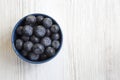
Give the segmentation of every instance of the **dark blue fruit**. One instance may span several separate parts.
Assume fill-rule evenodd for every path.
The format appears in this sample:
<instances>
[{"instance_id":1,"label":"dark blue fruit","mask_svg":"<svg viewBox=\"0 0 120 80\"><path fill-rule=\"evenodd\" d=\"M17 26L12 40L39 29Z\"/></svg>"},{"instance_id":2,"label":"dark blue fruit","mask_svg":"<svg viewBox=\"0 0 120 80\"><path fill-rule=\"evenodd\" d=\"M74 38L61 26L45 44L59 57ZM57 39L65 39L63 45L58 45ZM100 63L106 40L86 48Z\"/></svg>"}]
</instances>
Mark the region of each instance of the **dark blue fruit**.
<instances>
[{"instance_id":1,"label":"dark blue fruit","mask_svg":"<svg viewBox=\"0 0 120 80\"><path fill-rule=\"evenodd\" d=\"M24 41L28 41L29 39L29 37L24 35L20 38Z\"/></svg>"},{"instance_id":2,"label":"dark blue fruit","mask_svg":"<svg viewBox=\"0 0 120 80\"><path fill-rule=\"evenodd\" d=\"M40 54L40 60L44 60L47 59L47 55L46 54L42 54L41 56Z\"/></svg>"},{"instance_id":3,"label":"dark blue fruit","mask_svg":"<svg viewBox=\"0 0 120 80\"><path fill-rule=\"evenodd\" d=\"M43 20L43 24L46 28L50 28L51 27L53 22L52 21L50 18L44 18Z\"/></svg>"},{"instance_id":4,"label":"dark blue fruit","mask_svg":"<svg viewBox=\"0 0 120 80\"><path fill-rule=\"evenodd\" d=\"M29 25L27 25L23 27L23 34L26 36L31 36L33 33L33 28Z\"/></svg>"},{"instance_id":5,"label":"dark blue fruit","mask_svg":"<svg viewBox=\"0 0 120 80\"><path fill-rule=\"evenodd\" d=\"M57 33L53 34L52 35L52 39L54 40L58 40L60 37L61 36Z\"/></svg>"},{"instance_id":6,"label":"dark blue fruit","mask_svg":"<svg viewBox=\"0 0 120 80\"><path fill-rule=\"evenodd\" d=\"M51 32L56 33L59 31L59 26L57 25L52 25L51 28Z\"/></svg>"},{"instance_id":7,"label":"dark blue fruit","mask_svg":"<svg viewBox=\"0 0 120 80\"><path fill-rule=\"evenodd\" d=\"M40 60L44 60L47 59L47 55L45 54L41 54L40 56Z\"/></svg>"},{"instance_id":8,"label":"dark blue fruit","mask_svg":"<svg viewBox=\"0 0 120 80\"><path fill-rule=\"evenodd\" d=\"M42 54L44 51L44 46L41 44L36 43L33 47L33 52L36 54Z\"/></svg>"},{"instance_id":9,"label":"dark blue fruit","mask_svg":"<svg viewBox=\"0 0 120 80\"><path fill-rule=\"evenodd\" d=\"M38 43L39 42L39 38L33 35L31 38L31 41L34 43Z\"/></svg>"},{"instance_id":10,"label":"dark blue fruit","mask_svg":"<svg viewBox=\"0 0 120 80\"><path fill-rule=\"evenodd\" d=\"M49 57L51 57L55 55L55 49L51 47L47 47L46 50L46 55Z\"/></svg>"},{"instance_id":11,"label":"dark blue fruit","mask_svg":"<svg viewBox=\"0 0 120 80\"><path fill-rule=\"evenodd\" d=\"M22 49L23 41L21 39L17 39L16 42L16 44L15 45L18 50L21 50Z\"/></svg>"},{"instance_id":12,"label":"dark blue fruit","mask_svg":"<svg viewBox=\"0 0 120 80\"><path fill-rule=\"evenodd\" d=\"M56 40L55 39L52 43L52 47L56 49L58 49L60 46L60 42Z\"/></svg>"},{"instance_id":13,"label":"dark blue fruit","mask_svg":"<svg viewBox=\"0 0 120 80\"><path fill-rule=\"evenodd\" d=\"M32 61L37 61L39 59L39 55L35 54L32 52L30 54L29 52L28 58Z\"/></svg>"},{"instance_id":14,"label":"dark blue fruit","mask_svg":"<svg viewBox=\"0 0 120 80\"><path fill-rule=\"evenodd\" d=\"M48 37L44 37L41 41L41 43L45 46L50 46L51 44L51 39Z\"/></svg>"},{"instance_id":15,"label":"dark blue fruit","mask_svg":"<svg viewBox=\"0 0 120 80\"><path fill-rule=\"evenodd\" d=\"M16 31L18 33L16 34L22 35L22 31L23 27L21 26L19 26Z\"/></svg>"},{"instance_id":16,"label":"dark blue fruit","mask_svg":"<svg viewBox=\"0 0 120 80\"><path fill-rule=\"evenodd\" d=\"M30 41L28 41L24 43L24 50L27 51L31 51L32 47L33 47L33 43Z\"/></svg>"},{"instance_id":17,"label":"dark blue fruit","mask_svg":"<svg viewBox=\"0 0 120 80\"><path fill-rule=\"evenodd\" d=\"M42 25L38 25L40 26L37 26L34 30L35 35L38 37L43 37L45 35L46 31L46 30Z\"/></svg>"},{"instance_id":18,"label":"dark blue fruit","mask_svg":"<svg viewBox=\"0 0 120 80\"><path fill-rule=\"evenodd\" d=\"M51 35L51 31L48 29L46 29L46 36L50 36Z\"/></svg>"},{"instance_id":19,"label":"dark blue fruit","mask_svg":"<svg viewBox=\"0 0 120 80\"><path fill-rule=\"evenodd\" d=\"M43 16L37 16L37 20L38 24L42 24L41 23L44 18Z\"/></svg>"},{"instance_id":20,"label":"dark blue fruit","mask_svg":"<svg viewBox=\"0 0 120 80\"><path fill-rule=\"evenodd\" d=\"M24 50L22 50L21 53L23 56L27 56L28 54L29 53Z\"/></svg>"},{"instance_id":21,"label":"dark blue fruit","mask_svg":"<svg viewBox=\"0 0 120 80\"><path fill-rule=\"evenodd\" d=\"M26 17L26 23L29 24L34 24L36 21L36 17L31 15L30 15Z\"/></svg>"}]
</instances>

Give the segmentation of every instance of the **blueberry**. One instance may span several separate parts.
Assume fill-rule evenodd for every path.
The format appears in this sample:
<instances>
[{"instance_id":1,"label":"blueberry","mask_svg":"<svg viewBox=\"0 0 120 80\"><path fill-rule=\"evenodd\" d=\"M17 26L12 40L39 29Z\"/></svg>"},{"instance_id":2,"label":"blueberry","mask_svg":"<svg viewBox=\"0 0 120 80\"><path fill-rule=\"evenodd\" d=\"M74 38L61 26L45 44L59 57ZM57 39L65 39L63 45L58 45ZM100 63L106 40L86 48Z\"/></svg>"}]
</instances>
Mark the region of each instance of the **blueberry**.
<instances>
[{"instance_id":1,"label":"blueberry","mask_svg":"<svg viewBox=\"0 0 120 80\"><path fill-rule=\"evenodd\" d=\"M50 46L51 44L51 39L48 37L44 37L41 41L41 43L45 46Z\"/></svg>"},{"instance_id":2,"label":"blueberry","mask_svg":"<svg viewBox=\"0 0 120 80\"><path fill-rule=\"evenodd\" d=\"M29 37L24 35L20 38L24 41L28 41L29 39Z\"/></svg>"},{"instance_id":3,"label":"blueberry","mask_svg":"<svg viewBox=\"0 0 120 80\"><path fill-rule=\"evenodd\" d=\"M53 48L58 49L60 46L60 42L56 40L55 39L52 43Z\"/></svg>"},{"instance_id":4,"label":"blueberry","mask_svg":"<svg viewBox=\"0 0 120 80\"><path fill-rule=\"evenodd\" d=\"M55 49L51 47L47 47L46 50L46 55L49 57L51 57L55 55Z\"/></svg>"},{"instance_id":5,"label":"blueberry","mask_svg":"<svg viewBox=\"0 0 120 80\"><path fill-rule=\"evenodd\" d=\"M35 35L38 37L43 37L45 35L46 31L46 29L41 25L40 25L36 27L34 31Z\"/></svg>"},{"instance_id":6,"label":"blueberry","mask_svg":"<svg viewBox=\"0 0 120 80\"><path fill-rule=\"evenodd\" d=\"M31 40L34 44L35 43L39 42L39 38L33 35L31 38Z\"/></svg>"},{"instance_id":7,"label":"blueberry","mask_svg":"<svg viewBox=\"0 0 120 80\"><path fill-rule=\"evenodd\" d=\"M41 44L36 43L33 47L33 52L36 54L42 54L44 51L44 46Z\"/></svg>"},{"instance_id":8,"label":"blueberry","mask_svg":"<svg viewBox=\"0 0 120 80\"><path fill-rule=\"evenodd\" d=\"M53 25L51 26L51 30L53 33L57 33L59 30L59 29L58 25Z\"/></svg>"},{"instance_id":9,"label":"blueberry","mask_svg":"<svg viewBox=\"0 0 120 80\"><path fill-rule=\"evenodd\" d=\"M52 21L50 18L44 18L43 21L43 25L47 28L51 27L53 22Z\"/></svg>"},{"instance_id":10,"label":"blueberry","mask_svg":"<svg viewBox=\"0 0 120 80\"><path fill-rule=\"evenodd\" d=\"M34 24L36 21L36 17L32 15L30 15L26 17L26 23L29 24Z\"/></svg>"},{"instance_id":11,"label":"blueberry","mask_svg":"<svg viewBox=\"0 0 120 80\"><path fill-rule=\"evenodd\" d=\"M28 41L24 43L24 50L27 51L31 51L32 47L33 47L33 43L30 41Z\"/></svg>"},{"instance_id":12,"label":"blueberry","mask_svg":"<svg viewBox=\"0 0 120 80\"><path fill-rule=\"evenodd\" d=\"M57 33L53 34L52 35L52 39L55 40L59 39L60 37L61 36Z\"/></svg>"},{"instance_id":13,"label":"blueberry","mask_svg":"<svg viewBox=\"0 0 120 80\"><path fill-rule=\"evenodd\" d=\"M17 49L20 50L22 49L23 41L21 39L17 39L16 41L16 45L15 43Z\"/></svg>"},{"instance_id":14,"label":"blueberry","mask_svg":"<svg viewBox=\"0 0 120 80\"><path fill-rule=\"evenodd\" d=\"M41 54L40 56L40 60L44 60L47 59L47 55L45 54Z\"/></svg>"},{"instance_id":15,"label":"blueberry","mask_svg":"<svg viewBox=\"0 0 120 80\"><path fill-rule=\"evenodd\" d=\"M23 34L26 36L31 36L33 33L33 28L29 25L27 25L23 27Z\"/></svg>"},{"instance_id":16,"label":"blueberry","mask_svg":"<svg viewBox=\"0 0 120 80\"><path fill-rule=\"evenodd\" d=\"M40 24L44 18L43 16L37 16L37 20L38 24Z\"/></svg>"},{"instance_id":17,"label":"blueberry","mask_svg":"<svg viewBox=\"0 0 120 80\"><path fill-rule=\"evenodd\" d=\"M19 26L16 31L18 33L16 34L22 35L22 31L23 27L21 26Z\"/></svg>"},{"instance_id":18,"label":"blueberry","mask_svg":"<svg viewBox=\"0 0 120 80\"><path fill-rule=\"evenodd\" d=\"M46 36L50 36L51 35L51 31L48 29L46 29Z\"/></svg>"},{"instance_id":19,"label":"blueberry","mask_svg":"<svg viewBox=\"0 0 120 80\"><path fill-rule=\"evenodd\" d=\"M21 53L23 56L27 56L28 54L29 53L24 50L23 49Z\"/></svg>"},{"instance_id":20,"label":"blueberry","mask_svg":"<svg viewBox=\"0 0 120 80\"><path fill-rule=\"evenodd\" d=\"M28 56L29 59L33 61L37 61L39 59L39 55L35 54L32 52L30 52Z\"/></svg>"}]
</instances>

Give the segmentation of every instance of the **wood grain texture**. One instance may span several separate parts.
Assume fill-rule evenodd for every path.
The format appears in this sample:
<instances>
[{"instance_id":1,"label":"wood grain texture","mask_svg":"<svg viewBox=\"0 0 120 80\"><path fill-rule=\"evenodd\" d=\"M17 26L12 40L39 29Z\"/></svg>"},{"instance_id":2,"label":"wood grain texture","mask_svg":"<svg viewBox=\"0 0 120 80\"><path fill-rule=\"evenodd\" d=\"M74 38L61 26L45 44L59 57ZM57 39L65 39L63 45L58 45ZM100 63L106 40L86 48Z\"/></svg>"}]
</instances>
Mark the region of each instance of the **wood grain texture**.
<instances>
[{"instance_id":1,"label":"wood grain texture","mask_svg":"<svg viewBox=\"0 0 120 80\"><path fill-rule=\"evenodd\" d=\"M0 55L0 80L120 80L119 76L120 74L120 35L119 37L120 31L120 1L118 0L0 0ZM60 25L63 32L63 38L64 36L63 45L61 51L60 50L59 55L49 62L42 64L37 65L28 63L23 61L16 56L12 48L11 43L11 34L14 27L14 26L19 19L26 15L32 13L42 13L47 14L54 18Z\"/></svg>"}]
</instances>

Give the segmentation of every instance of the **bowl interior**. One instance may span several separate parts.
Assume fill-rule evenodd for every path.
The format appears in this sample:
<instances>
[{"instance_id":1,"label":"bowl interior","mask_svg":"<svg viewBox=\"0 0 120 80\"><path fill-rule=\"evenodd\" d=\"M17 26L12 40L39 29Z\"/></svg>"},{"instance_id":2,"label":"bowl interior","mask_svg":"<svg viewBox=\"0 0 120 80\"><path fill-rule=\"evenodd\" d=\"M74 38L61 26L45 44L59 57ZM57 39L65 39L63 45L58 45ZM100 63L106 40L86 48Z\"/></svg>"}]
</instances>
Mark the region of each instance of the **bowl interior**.
<instances>
[{"instance_id":1,"label":"bowl interior","mask_svg":"<svg viewBox=\"0 0 120 80\"><path fill-rule=\"evenodd\" d=\"M60 30L59 32L60 36L60 41L61 45L60 46L56 52L56 54L52 57L49 58L45 60L39 61L32 61L25 57L21 55L21 51L17 50L15 46L15 42L16 38L19 38L19 35L16 34L16 31L17 27L22 26L24 26L25 22L25 18L28 16L30 15L28 15L19 20L15 26L12 33L12 46L15 52L19 57L25 61L29 62L30 63L37 64L46 62L50 60L56 56L60 50L61 49L63 37L61 29L58 23L51 17L47 15L43 14L29 14L31 15L38 16L42 16L51 18L53 22L53 24L57 24L59 26Z\"/></svg>"}]
</instances>

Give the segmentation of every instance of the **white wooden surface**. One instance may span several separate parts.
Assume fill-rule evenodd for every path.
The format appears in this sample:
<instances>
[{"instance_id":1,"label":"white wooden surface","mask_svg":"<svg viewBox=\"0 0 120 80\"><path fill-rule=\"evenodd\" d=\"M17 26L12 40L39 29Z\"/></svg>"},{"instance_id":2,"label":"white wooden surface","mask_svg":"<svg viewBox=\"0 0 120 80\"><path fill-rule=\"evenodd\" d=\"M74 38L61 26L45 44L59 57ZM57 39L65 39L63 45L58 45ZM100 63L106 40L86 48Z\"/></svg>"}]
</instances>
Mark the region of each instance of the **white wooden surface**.
<instances>
[{"instance_id":1,"label":"white wooden surface","mask_svg":"<svg viewBox=\"0 0 120 80\"><path fill-rule=\"evenodd\" d=\"M120 80L120 0L0 0L0 80ZM21 60L17 57L12 49L11 42L11 33L14 26L19 19L26 15L32 13L44 13L49 15L55 19L57 20L57 21L60 25L63 31L64 39L62 48L59 54L54 59L47 63L36 65L27 63Z\"/></svg>"}]
</instances>

